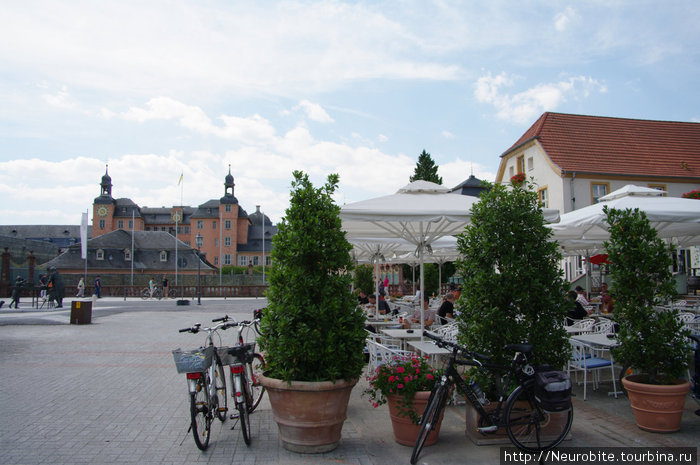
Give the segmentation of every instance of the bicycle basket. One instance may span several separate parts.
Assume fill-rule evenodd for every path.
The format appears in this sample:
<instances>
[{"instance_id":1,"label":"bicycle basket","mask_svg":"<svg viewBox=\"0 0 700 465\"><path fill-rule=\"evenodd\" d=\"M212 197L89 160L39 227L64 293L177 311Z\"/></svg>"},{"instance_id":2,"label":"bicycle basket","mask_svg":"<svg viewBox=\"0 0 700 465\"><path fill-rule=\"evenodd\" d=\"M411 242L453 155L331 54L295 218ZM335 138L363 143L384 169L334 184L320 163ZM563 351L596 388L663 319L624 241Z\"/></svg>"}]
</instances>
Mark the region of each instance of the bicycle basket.
<instances>
[{"instance_id":1,"label":"bicycle basket","mask_svg":"<svg viewBox=\"0 0 700 465\"><path fill-rule=\"evenodd\" d=\"M547 371L535 373L535 398L544 411L549 413L553 413L565 411L571 409L571 382L569 376L564 371Z\"/></svg>"},{"instance_id":2,"label":"bicycle basket","mask_svg":"<svg viewBox=\"0 0 700 465\"><path fill-rule=\"evenodd\" d=\"M187 351L183 351L179 348L172 351L173 356L178 373L183 373L202 372L208 369L211 365L214 351L214 347L208 347Z\"/></svg>"},{"instance_id":3,"label":"bicycle basket","mask_svg":"<svg viewBox=\"0 0 700 465\"><path fill-rule=\"evenodd\" d=\"M232 365L252 362L255 351L255 344L253 341L252 343L248 343L231 347L222 347L218 348L218 353L223 365Z\"/></svg>"}]
</instances>

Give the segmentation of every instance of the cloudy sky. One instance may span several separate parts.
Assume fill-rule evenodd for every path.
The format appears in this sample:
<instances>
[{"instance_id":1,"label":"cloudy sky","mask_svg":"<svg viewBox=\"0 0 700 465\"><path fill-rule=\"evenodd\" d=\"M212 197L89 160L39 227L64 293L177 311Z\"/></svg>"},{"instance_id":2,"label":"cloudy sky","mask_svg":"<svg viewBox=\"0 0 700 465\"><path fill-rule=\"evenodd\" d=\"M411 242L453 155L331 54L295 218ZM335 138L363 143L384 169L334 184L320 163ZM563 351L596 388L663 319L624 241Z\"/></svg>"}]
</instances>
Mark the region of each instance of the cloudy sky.
<instances>
[{"instance_id":1,"label":"cloudy sky","mask_svg":"<svg viewBox=\"0 0 700 465\"><path fill-rule=\"evenodd\" d=\"M293 170L304 170L320 186L331 172L341 175L337 201L341 204L392 193L407 183L422 149L432 154L446 185L451 187L473 175L493 181L501 155L545 111L677 121L700 121L700 4L697 0L483 1L278 1L191 0L41 1L3 2L0 25L0 224L80 224L80 213L90 208L108 163L115 198L128 197L141 206L197 205L224 194L223 180L230 167L236 183L235 194L243 208L252 213L257 205L276 222L284 216Z\"/></svg>"}]
</instances>

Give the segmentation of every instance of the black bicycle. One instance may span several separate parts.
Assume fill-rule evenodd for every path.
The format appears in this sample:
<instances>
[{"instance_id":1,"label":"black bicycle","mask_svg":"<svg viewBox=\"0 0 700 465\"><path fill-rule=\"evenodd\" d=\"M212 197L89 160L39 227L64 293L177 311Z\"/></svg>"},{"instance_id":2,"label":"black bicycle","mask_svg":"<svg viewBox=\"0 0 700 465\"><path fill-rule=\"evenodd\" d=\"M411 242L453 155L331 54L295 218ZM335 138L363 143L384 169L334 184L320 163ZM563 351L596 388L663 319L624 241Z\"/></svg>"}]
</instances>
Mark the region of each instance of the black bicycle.
<instances>
[{"instance_id":1,"label":"black bicycle","mask_svg":"<svg viewBox=\"0 0 700 465\"><path fill-rule=\"evenodd\" d=\"M491 363L489 356L479 354L425 331L424 336L434 340L438 346L452 350L449 361L443 375L432 391L425 410L420 419L420 431L411 456L411 464L415 464L429 434L438 423L454 385L466 397L479 414L478 431L484 435L493 434L501 427L505 429L510 440L516 447L527 452L536 452L549 450L560 444L570 430L573 419L573 410L570 399L571 383L565 373L537 371L527 362L533 347L529 344L513 344L505 347L515 353L512 362L507 366ZM493 409L484 409L488 402L477 384L468 385L457 370L456 365L474 366L481 370L497 373L498 402ZM536 376L537 372L543 375L538 378L546 379L547 375L555 373L561 377L551 384L554 397L545 399L547 394L540 391L542 385ZM509 395L507 391L512 384L518 384ZM546 391L551 390L545 386Z\"/></svg>"}]
</instances>

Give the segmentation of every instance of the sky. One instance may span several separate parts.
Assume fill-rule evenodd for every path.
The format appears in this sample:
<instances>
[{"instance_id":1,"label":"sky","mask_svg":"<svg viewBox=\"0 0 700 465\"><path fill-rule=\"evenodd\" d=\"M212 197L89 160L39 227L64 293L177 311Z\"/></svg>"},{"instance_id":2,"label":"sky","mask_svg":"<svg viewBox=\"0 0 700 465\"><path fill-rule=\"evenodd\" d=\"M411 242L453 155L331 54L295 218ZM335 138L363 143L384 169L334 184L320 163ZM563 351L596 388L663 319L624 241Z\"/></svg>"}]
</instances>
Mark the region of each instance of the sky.
<instances>
[{"instance_id":1,"label":"sky","mask_svg":"<svg viewBox=\"0 0 700 465\"><path fill-rule=\"evenodd\" d=\"M393 193L408 182L423 149L430 153L446 186L454 187L471 175L493 182L503 153L546 111L604 116L677 121L700 121L700 4L697 0L481 1L371 1L99 0L3 2L0 18L0 224L79 224L82 211L90 213L107 165L114 198L129 198L142 207L197 205L224 195L224 177L231 171L239 204L250 214L259 206L275 223L281 220L288 205L293 170L305 171L319 188L333 172L341 177L335 198L339 205Z\"/></svg>"}]
</instances>

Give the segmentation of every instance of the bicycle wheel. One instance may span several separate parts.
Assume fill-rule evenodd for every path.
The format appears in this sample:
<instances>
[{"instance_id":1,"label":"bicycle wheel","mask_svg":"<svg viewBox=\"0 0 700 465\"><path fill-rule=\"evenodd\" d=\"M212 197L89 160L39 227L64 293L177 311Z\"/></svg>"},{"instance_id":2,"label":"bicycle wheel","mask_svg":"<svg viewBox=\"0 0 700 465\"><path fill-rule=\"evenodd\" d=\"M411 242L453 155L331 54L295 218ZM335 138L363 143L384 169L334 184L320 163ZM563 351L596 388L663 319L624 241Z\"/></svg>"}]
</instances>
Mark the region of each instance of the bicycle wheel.
<instances>
[{"instance_id":1,"label":"bicycle wheel","mask_svg":"<svg viewBox=\"0 0 700 465\"><path fill-rule=\"evenodd\" d=\"M216 415L221 422L225 421L227 417L227 389L223 366L220 359L217 354L216 359L215 380L214 385L217 398L217 406Z\"/></svg>"},{"instance_id":2,"label":"bicycle wheel","mask_svg":"<svg viewBox=\"0 0 700 465\"><path fill-rule=\"evenodd\" d=\"M448 393L447 387L439 383L431 393L426 409L421 417L420 423L421 427L411 456L410 463L415 464L421 452L427 438L429 434L437 424L447 401Z\"/></svg>"},{"instance_id":3,"label":"bicycle wheel","mask_svg":"<svg viewBox=\"0 0 700 465\"><path fill-rule=\"evenodd\" d=\"M211 413L208 408L209 404L208 388L203 377L197 382L196 391L190 394L191 426L193 437L198 448L203 451L207 449L209 441L211 424Z\"/></svg>"},{"instance_id":4,"label":"bicycle wheel","mask_svg":"<svg viewBox=\"0 0 700 465\"><path fill-rule=\"evenodd\" d=\"M167 294L169 298L174 298L175 296L175 289L171 288L169 288Z\"/></svg>"},{"instance_id":5,"label":"bicycle wheel","mask_svg":"<svg viewBox=\"0 0 700 465\"><path fill-rule=\"evenodd\" d=\"M241 388L243 392L240 400L237 404L237 408L239 413L239 419L241 426L241 430L244 441L246 445L250 445L251 441L248 399L250 395L247 390L247 379L241 379Z\"/></svg>"},{"instance_id":6,"label":"bicycle wheel","mask_svg":"<svg viewBox=\"0 0 700 465\"><path fill-rule=\"evenodd\" d=\"M555 447L564 440L571 427L573 419L573 408L563 412L549 413L544 411L535 401L532 389L519 386L508 398L504 411L505 428L511 442L521 450L528 452L537 452L549 450Z\"/></svg>"},{"instance_id":7,"label":"bicycle wheel","mask_svg":"<svg viewBox=\"0 0 700 465\"><path fill-rule=\"evenodd\" d=\"M150 296L150 291L148 288L141 290L141 298L145 300L149 298Z\"/></svg>"},{"instance_id":8,"label":"bicycle wheel","mask_svg":"<svg viewBox=\"0 0 700 465\"><path fill-rule=\"evenodd\" d=\"M260 402L265 391L265 390L260 381L260 376L264 371L266 367L266 363L262 355L255 352L253 360L250 364L250 376L247 380L248 388L248 392L250 397L250 401L248 406L249 410L248 410L250 414L256 409Z\"/></svg>"}]
</instances>

